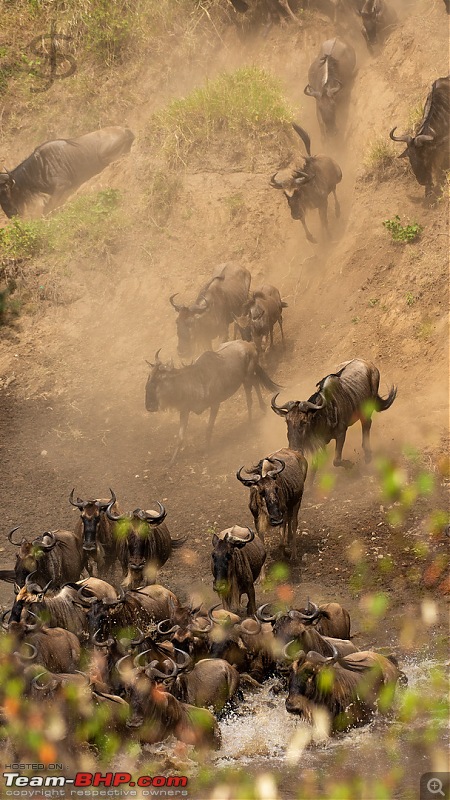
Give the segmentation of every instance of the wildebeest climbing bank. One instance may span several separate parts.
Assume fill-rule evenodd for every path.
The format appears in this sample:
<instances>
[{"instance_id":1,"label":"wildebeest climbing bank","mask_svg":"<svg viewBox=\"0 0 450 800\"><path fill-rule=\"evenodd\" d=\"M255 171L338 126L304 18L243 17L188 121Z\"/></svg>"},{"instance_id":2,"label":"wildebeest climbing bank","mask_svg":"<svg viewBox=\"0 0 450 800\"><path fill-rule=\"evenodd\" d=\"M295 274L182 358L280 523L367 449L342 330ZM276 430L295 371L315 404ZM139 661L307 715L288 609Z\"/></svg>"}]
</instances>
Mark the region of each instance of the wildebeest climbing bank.
<instances>
[{"instance_id":1,"label":"wildebeest climbing bank","mask_svg":"<svg viewBox=\"0 0 450 800\"><path fill-rule=\"evenodd\" d=\"M109 789L140 798L165 790L196 800L411 800L423 795L429 779L445 781L447 743L445 694L448 639L446 604L450 593L448 415L448 125L447 6L440 0L213 0L202 2L35 4L4 3L0 36L0 521L0 752L18 780L0 774L0 796L41 786L60 773L59 796L103 796ZM34 91L42 67L26 47L39 31L53 78L45 92ZM77 63L77 71L58 80L65 63ZM96 776L125 776L116 787ZM65 48L50 38L57 29Z\"/></svg>"}]
</instances>

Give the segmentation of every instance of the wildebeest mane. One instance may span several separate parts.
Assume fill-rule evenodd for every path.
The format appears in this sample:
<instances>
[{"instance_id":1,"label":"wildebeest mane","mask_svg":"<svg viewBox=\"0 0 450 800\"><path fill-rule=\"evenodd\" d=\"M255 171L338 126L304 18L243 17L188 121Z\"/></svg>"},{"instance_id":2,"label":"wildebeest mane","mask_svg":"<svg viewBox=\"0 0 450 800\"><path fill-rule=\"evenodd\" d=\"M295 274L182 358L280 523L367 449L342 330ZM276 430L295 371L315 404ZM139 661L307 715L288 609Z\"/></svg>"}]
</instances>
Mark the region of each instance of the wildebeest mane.
<instances>
[{"instance_id":1,"label":"wildebeest mane","mask_svg":"<svg viewBox=\"0 0 450 800\"><path fill-rule=\"evenodd\" d=\"M416 135L429 133L431 128L440 138L448 138L448 122L450 110L450 77L439 79L432 84L432 88L428 95L425 105L422 120L417 131ZM439 81L445 82L443 86L437 86Z\"/></svg>"}]
</instances>

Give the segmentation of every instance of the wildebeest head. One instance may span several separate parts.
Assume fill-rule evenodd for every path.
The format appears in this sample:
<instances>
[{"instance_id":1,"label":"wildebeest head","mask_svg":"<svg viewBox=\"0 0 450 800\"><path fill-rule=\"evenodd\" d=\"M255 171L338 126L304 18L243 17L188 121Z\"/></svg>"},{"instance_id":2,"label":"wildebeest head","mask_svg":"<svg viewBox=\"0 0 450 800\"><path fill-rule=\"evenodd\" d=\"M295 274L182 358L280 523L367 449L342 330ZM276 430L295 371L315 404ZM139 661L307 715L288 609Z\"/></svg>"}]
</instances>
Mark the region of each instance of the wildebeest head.
<instances>
[{"instance_id":1,"label":"wildebeest head","mask_svg":"<svg viewBox=\"0 0 450 800\"><path fill-rule=\"evenodd\" d=\"M205 297L200 302L190 306L184 306L178 305L174 302L175 294L170 297L170 302L172 306L178 314L176 322L177 329L178 343L177 351L181 358L188 358L192 355L194 350L196 329L198 321L209 308L209 304Z\"/></svg>"},{"instance_id":2,"label":"wildebeest head","mask_svg":"<svg viewBox=\"0 0 450 800\"><path fill-rule=\"evenodd\" d=\"M146 410L150 412L156 412L159 410L164 410L170 403L170 392L172 383L167 380L174 374L173 362L162 363L159 357L160 350L155 354L155 363L147 362L151 369L146 385L145 400Z\"/></svg>"},{"instance_id":3,"label":"wildebeest head","mask_svg":"<svg viewBox=\"0 0 450 800\"><path fill-rule=\"evenodd\" d=\"M375 44L377 41L378 30L383 11L383 0L366 0L360 12L364 29L364 33L369 44Z\"/></svg>"},{"instance_id":4,"label":"wildebeest head","mask_svg":"<svg viewBox=\"0 0 450 800\"><path fill-rule=\"evenodd\" d=\"M331 676L331 680L322 680L318 677L323 669L330 670L339 658L339 654L335 647L331 645L334 655L326 657L312 650L306 653L300 651L291 667L288 685L288 696L285 704L287 712L305 715L305 704L303 698L329 707L333 706L334 672Z\"/></svg>"},{"instance_id":5,"label":"wildebeest head","mask_svg":"<svg viewBox=\"0 0 450 800\"><path fill-rule=\"evenodd\" d=\"M7 217L10 218L20 213L19 209L18 209L14 200L14 194L13 189L15 185L15 180L9 172L5 171L5 173L0 173L0 204Z\"/></svg>"},{"instance_id":6,"label":"wildebeest head","mask_svg":"<svg viewBox=\"0 0 450 800\"><path fill-rule=\"evenodd\" d=\"M271 404L272 410L280 416L284 417L286 421L289 447L302 452L306 450L314 449L314 415L324 407L325 403L325 399L322 394L318 394L315 399L320 402L302 401L290 401L279 407L276 403L277 393L272 397Z\"/></svg>"},{"instance_id":7,"label":"wildebeest head","mask_svg":"<svg viewBox=\"0 0 450 800\"><path fill-rule=\"evenodd\" d=\"M314 177L311 162L314 159L306 159L303 170L288 171L284 170L273 175L270 181L270 185L274 188L283 190L285 196L288 202L292 218L296 220L302 220L304 213L304 200L302 187L311 181Z\"/></svg>"},{"instance_id":8,"label":"wildebeest head","mask_svg":"<svg viewBox=\"0 0 450 800\"><path fill-rule=\"evenodd\" d=\"M116 502L116 497L112 489L110 489L111 497L109 500L88 500L84 501L78 497L74 502L74 490L73 488L69 498L69 502L80 510L83 529L83 550L93 552L97 551L97 533L102 514L108 507Z\"/></svg>"},{"instance_id":9,"label":"wildebeest head","mask_svg":"<svg viewBox=\"0 0 450 800\"><path fill-rule=\"evenodd\" d=\"M436 138L434 132L431 134L421 134L414 136L408 134L404 134L400 136L395 136L396 126L390 131L390 138L394 141L403 142L407 145L405 150L397 157L402 158L409 158L410 164L418 183L425 186L431 182L432 170L432 165L434 154L434 147L433 143Z\"/></svg>"},{"instance_id":10,"label":"wildebeest head","mask_svg":"<svg viewBox=\"0 0 450 800\"><path fill-rule=\"evenodd\" d=\"M15 582L20 586L25 585L26 579L29 574L35 572L39 566L39 560L54 548L57 543L56 537L53 532L46 532L40 536L29 542L24 538L19 542L14 541L12 537L14 533L21 526L16 526L8 535L8 539L10 543L19 548L16 558L16 562L14 570L15 574Z\"/></svg>"},{"instance_id":11,"label":"wildebeest head","mask_svg":"<svg viewBox=\"0 0 450 800\"><path fill-rule=\"evenodd\" d=\"M124 584L130 588L137 588L148 582L146 571L155 567L148 562L152 552L150 538L153 534L151 529L162 524L167 514L166 510L162 504L158 502L159 512L147 510L136 509L128 515L121 515L113 514L111 509L114 502L112 500L106 510L107 517L111 520L118 523L118 537L124 541L127 552L126 562L128 566L128 575Z\"/></svg>"},{"instance_id":12,"label":"wildebeest head","mask_svg":"<svg viewBox=\"0 0 450 800\"><path fill-rule=\"evenodd\" d=\"M337 133L336 122L336 98L338 93L341 89L342 85L340 81L335 79L333 84L328 83L322 87L321 91L316 91L309 83L304 90L304 94L315 98L317 104L317 108L328 135L334 135Z\"/></svg>"},{"instance_id":13,"label":"wildebeest head","mask_svg":"<svg viewBox=\"0 0 450 800\"><path fill-rule=\"evenodd\" d=\"M250 470L246 470L247 478L242 477L242 466L236 474L237 479L244 485L256 489L251 494L250 505L253 516L258 516L260 511L265 512L271 526L276 527L283 523L285 508L283 496L277 477L285 468L285 462L276 458L265 458Z\"/></svg>"},{"instance_id":14,"label":"wildebeest head","mask_svg":"<svg viewBox=\"0 0 450 800\"><path fill-rule=\"evenodd\" d=\"M232 578L232 565L235 548L240 549L253 540L256 534L249 528L244 528L236 525L232 527L224 530L219 534L213 534L212 544L214 549L211 556L211 566L214 580L213 585L214 590L222 597L228 595L231 586Z\"/></svg>"}]
</instances>

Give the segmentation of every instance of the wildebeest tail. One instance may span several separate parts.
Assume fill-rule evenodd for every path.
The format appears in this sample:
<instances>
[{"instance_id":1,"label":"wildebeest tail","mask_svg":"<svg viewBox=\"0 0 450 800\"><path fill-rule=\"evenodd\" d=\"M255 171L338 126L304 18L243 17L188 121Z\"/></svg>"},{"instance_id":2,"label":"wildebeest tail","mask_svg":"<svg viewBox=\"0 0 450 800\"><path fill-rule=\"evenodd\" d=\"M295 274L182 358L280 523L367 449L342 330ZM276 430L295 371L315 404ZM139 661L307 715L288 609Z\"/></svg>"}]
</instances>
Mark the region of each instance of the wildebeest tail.
<instances>
[{"instance_id":1,"label":"wildebeest tail","mask_svg":"<svg viewBox=\"0 0 450 800\"><path fill-rule=\"evenodd\" d=\"M180 548L185 544L189 537L190 536L185 536L175 539L171 539L171 543L172 549L176 549Z\"/></svg>"},{"instance_id":2,"label":"wildebeest tail","mask_svg":"<svg viewBox=\"0 0 450 800\"><path fill-rule=\"evenodd\" d=\"M282 387L275 383L271 379L258 363L255 367L255 375L262 386L268 390L272 391L276 391L281 389Z\"/></svg>"},{"instance_id":3,"label":"wildebeest tail","mask_svg":"<svg viewBox=\"0 0 450 800\"><path fill-rule=\"evenodd\" d=\"M298 135L299 135L303 142L308 156L311 156L310 145L310 138L306 131L298 125L296 123L292 123L292 126Z\"/></svg>"},{"instance_id":4,"label":"wildebeest tail","mask_svg":"<svg viewBox=\"0 0 450 800\"><path fill-rule=\"evenodd\" d=\"M384 399L377 394L376 401L376 411L380 412L386 410L391 406L395 399L397 394L397 387L393 385L390 390L388 396Z\"/></svg>"}]
</instances>

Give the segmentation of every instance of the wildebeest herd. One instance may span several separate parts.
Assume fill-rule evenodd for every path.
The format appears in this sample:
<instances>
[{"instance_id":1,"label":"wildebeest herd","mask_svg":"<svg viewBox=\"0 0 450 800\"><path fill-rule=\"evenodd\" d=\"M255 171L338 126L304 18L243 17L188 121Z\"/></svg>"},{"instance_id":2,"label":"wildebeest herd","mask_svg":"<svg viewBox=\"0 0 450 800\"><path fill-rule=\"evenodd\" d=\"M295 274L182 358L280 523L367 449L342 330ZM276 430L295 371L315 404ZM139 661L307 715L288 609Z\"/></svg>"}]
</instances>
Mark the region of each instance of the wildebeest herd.
<instances>
[{"instance_id":1,"label":"wildebeest herd","mask_svg":"<svg viewBox=\"0 0 450 800\"><path fill-rule=\"evenodd\" d=\"M365 461L371 460L370 433L373 413L387 410L396 399L395 385L384 399L379 393L380 373L375 365L358 357L345 362L319 380L309 399L277 402L280 390L261 364L274 345L274 327L284 347L283 310L287 307L277 287L268 284L252 289L250 272L238 263L222 263L191 304L181 305L178 292L168 299L175 312L179 357L197 359L179 368L155 355L145 389L146 411L177 410L180 416L179 439L170 463L180 455L190 415L210 410L205 439L209 448L219 407L243 386L250 420L254 389L261 409L265 408L262 389L272 392L271 410L286 420L288 445L263 456L248 469L236 463L236 479L249 490L249 507L255 528L235 523L212 537L211 572L220 603L211 609L185 604L168 588L156 583L158 571L185 543L186 538L173 538L166 523L166 508L121 510L112 488L108 499L76 497L73 488L68 501L81 512L73 531L58 530L22 535L15 526L6 536L17 551L15 566L0 572L0 578L15 585L13 606L3 613L2 623L12 642L11 671L22 680L24 694L36 702L44 700L65 719L67 748L81 745L75 729L83 713L70 704L65 688L73 684L83 695L85 703L104 708L105 733L131 734L141 743L155 744L171 735L197 747L221 747L217 716L241 699L244 688L254 691L269 677L277 675L286 694L285 710L313 724L317 709L327 710L330 730L339 731L367 722L377 710L381 691L407 681L394 656L359 649L352 643L349 613L337 602L293 608L256 604L255 582L264 577L268 539L278 531L285 560L298 562L297 526L308 470L314 479L318 455L332 439L336 444L334 466L350 465L342 456L347 428L360 420ZM56 209L83 183L130 150L134 137L129 129L114 126L75 138L45 142L11 172L0 173L0 204L8 217L24 214L39 201L42 214ZM315 241L304 220L308 210L317 208L323 228L328 235L328 194L334 194L336 217L341 212L335 191L343 175L332 157L311 154L310 137L302 127L292 123L308 154L299 169L274 172L269 185L284 192L293 218L301 221L309 241ZM390 136L407 144L404 153L427 197L438 189L448 158L449 77L436 79L426 100L423 117L414 135ZM334 137L355 76L356 56L352 45L336 37L323 43L309 71L305 94L315 99L319 124L324 140ZM335 14L351 7L362 19L365 38L372 47L395 22L386 0L335 0ZM279 13L296 18L287 0L279 0ZM246 13L249 5L243 0L230 0L239 13ZM28 756L14 740L16 761ZM6 709L0 707L0 721L7 719ZM116 568L122 571L122 583L116 581ZM246 613L242 608L242 597L247 596ZM234 325L234 340L229 338L230 325ZM91 737L86 728L84 745Z\"/></svg>"}]
</instances>

